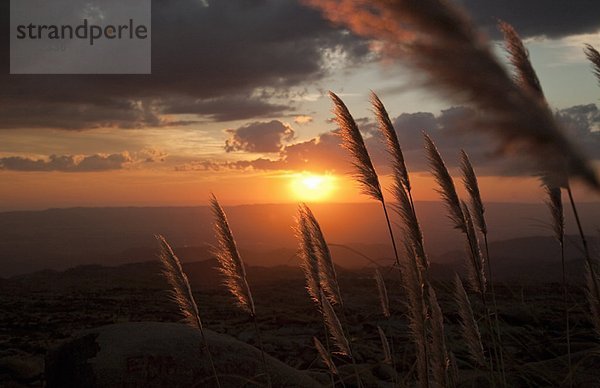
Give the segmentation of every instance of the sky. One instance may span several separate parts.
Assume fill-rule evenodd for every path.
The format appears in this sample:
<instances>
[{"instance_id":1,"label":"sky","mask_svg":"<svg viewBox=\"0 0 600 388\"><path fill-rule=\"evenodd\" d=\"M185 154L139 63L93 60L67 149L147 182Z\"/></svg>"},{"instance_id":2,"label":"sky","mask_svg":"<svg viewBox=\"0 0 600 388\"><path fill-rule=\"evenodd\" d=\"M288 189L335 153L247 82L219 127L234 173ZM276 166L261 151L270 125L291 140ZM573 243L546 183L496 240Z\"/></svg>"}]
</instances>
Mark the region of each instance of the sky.
<instances>
[{"instance_id":1,"label":"sky","mask_svg":"<svg viewBox=\"0 0 600 388\"><path fill-rule=\"evenodd\" d=\"M169 206L206 204L210 191L226 204L314 201L351 202L366 201L348 174L352 166L336 135L327 90L334 91L344 100L359 125L384 186L389 186L389 167L369 104L369 92L375 91L387 107L405 152L417 200L434 200L438 198L422 149L422 131L431 134L451 170L455 173L461 147L469 153L480 176L484 200L498 202L538 202L542 196L538 181L515 162L497 157L492 139L460 130L465 118L476 113L469 107L458 105L420 87L419 75L384 56L376 44L326 20L319 11L293 0L211 0L207 5L196 0L152 2L152 75L9 75L7 0L0 5L0 24L5 34L0 46L0 168L0 210L82 206ZM499 18L513 24L526 43L548 100L583 153L600 166L600 88L582 51L585 42L600 49L600 2L589 0L558 1L530 0L466 0L461 2L484 33L492 39L498 57L505 57L495 24ZM575 183L577 197L583 201L598 201L598 195Z\"/></svg>"}]
</instances>

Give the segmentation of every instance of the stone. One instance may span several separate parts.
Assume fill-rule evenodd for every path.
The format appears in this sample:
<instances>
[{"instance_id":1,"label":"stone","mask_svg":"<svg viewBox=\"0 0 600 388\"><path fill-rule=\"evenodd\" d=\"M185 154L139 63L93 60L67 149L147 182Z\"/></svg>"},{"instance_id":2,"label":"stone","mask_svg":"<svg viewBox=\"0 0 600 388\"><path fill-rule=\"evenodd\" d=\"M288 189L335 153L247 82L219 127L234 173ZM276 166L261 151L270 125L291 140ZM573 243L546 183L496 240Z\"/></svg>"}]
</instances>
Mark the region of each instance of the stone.
<instances>
[{"instance_id":1,"label":"stone","mask_svg":"<svg viewBox=\"0 0 600 388\"><path fill-rule=\"evenodd\" d=\"M150 322L115 324L83 331L47 354L46 361L46 379L48 388L68 387L109 388L210 387L216 386L199 330L182 324ZM222 387L266 386L260 350L229 336L219 334L205 329L205 333ZM322 386L306 373L293 368L266 354L273 387L317 387Z\"/></svg>"}]
</instances>

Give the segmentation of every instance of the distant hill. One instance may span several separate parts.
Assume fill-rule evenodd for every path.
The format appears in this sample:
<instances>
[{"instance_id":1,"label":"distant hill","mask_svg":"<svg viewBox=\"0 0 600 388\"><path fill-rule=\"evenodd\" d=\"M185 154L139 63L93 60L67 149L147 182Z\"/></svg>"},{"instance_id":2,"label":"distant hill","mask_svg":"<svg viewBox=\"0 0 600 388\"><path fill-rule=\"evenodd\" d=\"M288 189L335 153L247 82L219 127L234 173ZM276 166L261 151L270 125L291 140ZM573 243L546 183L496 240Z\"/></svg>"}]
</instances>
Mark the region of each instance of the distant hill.
<instances>
[{"instance_id":1,"label":"distant hill","mask_svg":"<svg viewBox=\"0 0 600 388\"><path fill-rule=\"evenodd\" d=\"M178 248L183 261L197 261L210 259L208 245L214 243L210 212L207 207L159 207L155 208L79 208L10 212L0 213L0 278L46 269L60 270L87 264L115 265L152 260L156 258L156 244L152 235L159 233L165 235L172 244ZM226 208L232 229L248 263L256 265L282 265L292 263L297 244L292 230L296 206L289 204L271 205L246 205ZM389 262L393 256L380 206L376 203L355 204L315 204L311 206L321 224L328 241L333 244L342 244L364 253L372 260ZM547 208L542 204L486 204L491 240L495 241L549 234ZM445 253L463 248L462 236L451 227L441 202L417 202L416 207L424 232L428 251L431 256L446 260ZM600 203L579 205L588 231L594 231L600 218ZM342 247L336 247L336 252L347 267L359 267L367 264L368 260ZM568 217L569 232L574 233L572 223Z\"/></svg>"}]
</instances>

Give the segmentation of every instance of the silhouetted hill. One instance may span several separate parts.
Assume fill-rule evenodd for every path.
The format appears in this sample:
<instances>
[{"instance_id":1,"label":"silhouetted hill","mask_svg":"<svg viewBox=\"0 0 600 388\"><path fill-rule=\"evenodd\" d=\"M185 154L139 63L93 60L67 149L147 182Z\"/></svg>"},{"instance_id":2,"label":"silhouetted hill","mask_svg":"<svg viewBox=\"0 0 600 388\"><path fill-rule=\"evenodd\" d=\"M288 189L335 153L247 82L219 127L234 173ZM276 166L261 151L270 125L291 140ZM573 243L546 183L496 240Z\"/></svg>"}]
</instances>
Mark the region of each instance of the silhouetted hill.
<instances>
[{"instance_id":1,"label":"silhouetted hill","mask_svg":"<svg viewBox=\"0 0 600 388\"><path fill-rule=\"evenodd\" d=\"M542 282L557 282L561 280L562 272L560 248L556 240L552 237L540 236L520 238L490 243L490 251L495 279L505 281ZM579 282L583 280L585 258L582 251L579 236L566 236L565 243L565 256L567 277L571 280ZM444 262L459 263L464 262L465 251L456 250L446 253L438 259ZM589 242L593 245L598 243L598 239L590 238Z\"/></svg>"},{"instance_id":2,"label":"silhouetted hill","mask_svg":"<svg viewBox=\"0 0 600 388\"><path fill-rule=\"evenodd\" d=\"M0 280L0 289L25 291L66 290L141 289L169 289L161 273L161 266L157 260L114 266L90 265L77 266L63 271L44 270ZM495 282L511 282L538 283L559 282L561 278L560 254L556 241L550 237L530 237L490 243L490 252L492 256ZM286 265L277 265L271 267L247 265L248 280L255 285L261 285L288 280L300 281L304 278L292 250L277 250L269 253L278 257L292 255L293 260ZM211 289L221 286L222 278L215 258L183 263L184 268L194 288L203 289ZM430 268L433 278L439 280L451 280L455 272L464 273L464 265L465 251L456 249L433 260ZM374 266L368 262L357 269L357 262L344 260L345 254L355 254L347 249L336 247L332 252L340 278L371 277ZM584 260L575 236L569 236L565 245L568 277L573 282L583 281ZM209 254L206 247L174 248L180 256L196 260ZM137 257L145 257L155 252L149 248L136 250ZM350 269L343 265L349 262L356 268ZM258 254L254 251L249 257ZM598 242L592 239L592 244Z\"/></svg>"},{"instance_id":3,"label":"silhouetted hill","mask_svg":"<svg viewBox=\"0 0 600 388\"><path fill-rule=\"evenodd\" d=\"M165 235L172 245L179 247L182 261L196 261L210 259L207 246L214 242L211 216L208 207L179 207L175 208L87 208L53 209L41 211L0 212L0 278L45 269L59 270L86 264L114 265L152 260L156 257L156 244L152 235L159 233ZM271 205L246 205L226 208L231 226L248 263L256 265L279 265L291 262L297 245L292 228L296 206L289 204ZM393 256L380 206L375 203L356 204L315 204L311 206L322 226L329 243L347 245L365 254L372 260L389 262ZM549 235L547 208L542 204L492 204L486 204L491 240L496 241L542 234ZM417 202L416 207L424 232L428 251L433 258L449 251L463 249L462 236L451 227L441 202ZM587 231L595 230L600 216L600 204L580 204ZM342 253L345 267L363 267L369 261L343 248L334 248ZM573 225L567 217L567 225Z\"/></svg>"}]
</instances>

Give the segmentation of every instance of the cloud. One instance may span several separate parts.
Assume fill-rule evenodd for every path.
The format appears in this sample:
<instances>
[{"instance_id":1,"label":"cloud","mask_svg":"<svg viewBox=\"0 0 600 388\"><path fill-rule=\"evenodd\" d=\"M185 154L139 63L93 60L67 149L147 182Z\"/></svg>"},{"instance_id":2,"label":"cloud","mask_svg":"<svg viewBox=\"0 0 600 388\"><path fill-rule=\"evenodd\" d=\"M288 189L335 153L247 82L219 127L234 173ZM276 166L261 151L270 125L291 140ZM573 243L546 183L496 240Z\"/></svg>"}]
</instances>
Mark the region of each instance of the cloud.
<instances>
[{"instance_id":1,"label":"cloud","mask_svg":"<svg viewBox=\"0 0 600 388\"><path fill-rule=\"evenodd\" d=\"M600 2L587 0L554 1L542 0L506 0L502 1L492 0L462 0L461 2L472 15L476 22L490 33L493 37L499 37L496 26L497 20L501 19L512 24L522 37L544 36L555 39L571 35L597 32L600 28Z\"/></svg>"},{"instance_id":2,"label":"cloud","mask_svg":"<svg viewBox=\"0 0 600 388\"><path fill-rule=\"evenodd\" d=\"M279 152L283 146L283 142L288 142L294 138L294 131L289 125L277 120L273 120L269 122L255 122L248 124L236 129L229 129L225 131L231 136L225 141L225 152L239 151L264 153Z\"/></svg>"},{"instance_id":3,"label":"cloud","mask_svg":"<svg viewBox=\"0 0 600 388\"><path fill-rule=\"evenodd\" d=\"M526 155L515 154L508 158L500 158L493 147L493 140L483 133L479 133L469 126L476 122L477 112L468 107L452 107L436 115L430 112L403 113L392 120L394 124L410 171L416 173L428 171L428 163L423 150L423 130L432 137L450 169L458 168L460 149L466 149L479 175L486 176L513 176L530 175L533 167L526 164ZM277 158L271 159L262 158L251 160L228 162L198 161L176 167L179 171L192 170L222 170L226 169L241 170L304 170L316 172L333 172L342 174L350 172L351 162L349 155L341 146L339 136L333 131L322 134L313 139L284 146L280 151ZM600 111L595 104L573 106L556 112L570 138L575 139L582 150L591 159L600 160ZM370 131L363 131L367 147L377 169L380 174L390 174L389 160L378 132L374 131L375 123L364 118L360 123Z\"/></svg>"},{"instance_id":4,"label":"cloud","mask_svg":"<svg viewBox=\"0 0 600 388\"><path fill-rule=\"evenodd\" d=\"M303 124L307 124L313 122L313 117L308 115L299 115L294 118L294 122L301 125Z\"/></svg>"},{"instance_id":5,"label":"cloud","mask_svg":"<svg viewBox=\"0 0 600 388\"><path fill-rule=\"evenodd\" d=\"M132 154L126 151L119 153L108 154L76 155L51 155L44 159L16 156L0 157L0 170L28 172L49 172L53 171L64 172L94 172L120 170L128 168L139 163L163 162L168 154L156 149L148 148Z\"/></svg>"},{"instance_id":6,"label":"cloud","mask_svg":"<svg viewBox=\"0 0 600 388\"><path fill-rule=\"evenodd\" d=\"M103 127L135 128L190 124L190 122L165 122L165 115L176 114L199 115L198 120L228 121L288 114L295 108L287 103L286 94L296 86L319 81L329 73L328 52L342 52L347 63L359 63L368 57L368 46L366 42L331 25L316 11L303 6L297 1L264 0L258 1L236 0L214 0L206 8L197 0L166 1L154 0L152 4L152 75L22 75L9 75L9 55L0 56L0 128L44 128L83 129ZM0 2L0 28L9 36L9 2ZM1 39L0 50L9 53L9 39Z\"/></svg>"}]
</instances>

